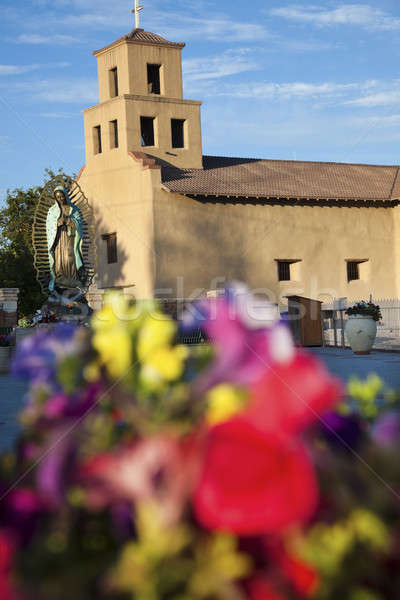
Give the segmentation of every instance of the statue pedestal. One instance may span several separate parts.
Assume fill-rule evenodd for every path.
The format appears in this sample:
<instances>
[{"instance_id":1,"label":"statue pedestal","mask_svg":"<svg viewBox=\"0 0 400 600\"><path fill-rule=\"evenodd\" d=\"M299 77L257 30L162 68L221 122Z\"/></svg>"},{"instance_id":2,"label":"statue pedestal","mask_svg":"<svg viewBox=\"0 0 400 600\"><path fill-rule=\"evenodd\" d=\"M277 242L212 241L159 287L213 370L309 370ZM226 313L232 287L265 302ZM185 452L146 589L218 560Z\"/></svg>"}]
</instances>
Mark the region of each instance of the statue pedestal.
<instances>
[{"instance_id":1,"label":"statue pedestal","mask_svg":"<svg viewBox=\"0 0 400 600\"><path fill-rule=\"evenodd\" d=\"M66 303L64 298L62 302L54 300L53 296L49 298L42 307L41 311L43 315L53 313L59 321L77 323L84 323L88 321L93 311L88 304L85 296L82 296L78 301Z\"/></svg>"}]
</instances>

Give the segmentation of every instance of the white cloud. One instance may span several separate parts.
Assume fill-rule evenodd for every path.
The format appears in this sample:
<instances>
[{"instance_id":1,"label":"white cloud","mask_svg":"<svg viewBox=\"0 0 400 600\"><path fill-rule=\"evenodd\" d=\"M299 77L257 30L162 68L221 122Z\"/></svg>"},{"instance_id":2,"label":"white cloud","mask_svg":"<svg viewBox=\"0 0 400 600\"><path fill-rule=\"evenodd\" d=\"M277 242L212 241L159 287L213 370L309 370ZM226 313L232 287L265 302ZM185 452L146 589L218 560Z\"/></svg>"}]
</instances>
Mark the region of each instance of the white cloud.
<instances>
[{"instance_id":1,"label":"white cloud","mask_svg":"<svg viewBox=\"0 0 400 600\"><path fill-rule=\"evenodd\" d=\"M346 4L333 9L327 9L317 6L291 5L285 7L272 9L270 12L271 15L285 18L291 20L306 22L321 26L342 25L346 25L361 26L371 30L396 30L400 28L400 19L393 16L379 9L367 4Z\"/></svg>"},{"instance_id":2,"label":"white cloud","mask_svg":"<svg viewBox=\"0 0 400 600\"><path fill-rule=\"evenodd\" d=\"M54 45L68 45L78 43L82 43L80 39L76 37L68 35L58 34L44 35L31 33L33 34L21 34L14 39L15 43L34 45L45 45L49 44Z\"/></svg>"},{"instance_id":3,"label":"white cloud","mask_svg":"<svg viewBox=\"0 0 400 600\"><path fill-rule=\"evenodd\" d=\"M222 90L220 89L217 95L226 95L245 98L263 98L273 100L278 100L283 99L288 100L294 98L300 99L311 98L339 96L359 88L361 84L355 83L345 83L347 84L329 82L317 83L296 82L284 83L265 82L263 83L252 83L227 86Z\"/></svg>"},{"instance_id":4,"label":"white cloud","mask_svg":"<svg viewBox=\"0 0 400 600\"><path fill-rule=\"evenodd\" d=\"M96 79L53 79L47 80L41 79L36 79L32 81L20 82L16 83L11 87L8 83L7 90L19 93L29 93L29 98L36 101L65 104L81 104L85 107L98 103L98 83ZM49 111L49 114L59 111Z\"/></svg>"},{"instance_id":5,"label":"white cloud","mask_svg":"<svg viewBox=\"0 0 400 600\"><path fill-rule=\"evenodd\" d=\"M385 91L361 97L351 100L347 101L345 104L362 107L372 107L389 105L396 104L400 103L400 90L395 91Z\"/></svg>"},{"instance_id":6,"label":"white cloud","mask_svg":"<svg viewBox=\"0 0 400 600\"><path fill-rule=\"evenodd\" d=\"M238 51L228 51L219 56L211 57L203 57L188 59L183 61L183 70L185 81L196 81L222 78L227 76L250 71L259 68L257 62L247 56L246 48Z\"/></svg>"},{"instance_id":7,"label":"white cloud","mask_svg":"<svg viewBox=\"0 0 400 600\"><path fill-rule=\"evenodd\" d=\"M146 10L141 13L141 26L146 29L150 29L175 41L197 39L219 41L243 41L264 40L270 35L265 26L259 23L244 22L240 20L236 21L221 12L216 12L214 4L208 8L201 2L195 2L188 9L186 0L181 11L176 1L160 0L145 6ZM86 31L114 29L120 31L119 35L129 32L134 26L134 20L126 4L126 0L114 2L112 12L108 0L88 1L73 0L68 3L73 5L68 12L46 12L46 27L50 30L55 27L63 27L63 35L66 29L70 29L75 37L77 30L85 29ZM38 14L25 21L27 27L34 30L42 27L42 20ZM39 3L41 9L50 8L53 3L45 1ZM41 31L38 35L42 36Z\"/></svg>"},{"instance_id":8,"label":"white cloud","mask_svg":"<svg viewBox=\"0 0 400 600\"><path fill-rule=\"evenodd\" d=\"M193 39L198 39L227 42L244 42L261 40L265 40L271 36L262 24L236 22L227 18L219 17L202 18L200 17L188 17L178 14L168 22L180 23L180 26L171 27L165 23L165 18L163 18L160 27L166 32L169 37L188 40Z\"/></svg>"},{"instance_id":9,"label":"white cloud","mask_svg":"<svg viewBox=\"0 0 400 600\"><path fill-rule=\"evenodd\" d=\"M76 80L40 81L30 88L34 99L54 103L61 103L94 104L98 102L98 85L97 80Z\"/></svg>"},{"instance_id":10,"label":"white cloud","mask_svg":"<svg viewBox=\"0 0 400 600\"><path fill-rule=\"evenodd\" d=\"M0 76L15 75L19 75L31 72L39 69L41 65L35 64L30 65L0 65Z\"/></svg>"}]
</instances>

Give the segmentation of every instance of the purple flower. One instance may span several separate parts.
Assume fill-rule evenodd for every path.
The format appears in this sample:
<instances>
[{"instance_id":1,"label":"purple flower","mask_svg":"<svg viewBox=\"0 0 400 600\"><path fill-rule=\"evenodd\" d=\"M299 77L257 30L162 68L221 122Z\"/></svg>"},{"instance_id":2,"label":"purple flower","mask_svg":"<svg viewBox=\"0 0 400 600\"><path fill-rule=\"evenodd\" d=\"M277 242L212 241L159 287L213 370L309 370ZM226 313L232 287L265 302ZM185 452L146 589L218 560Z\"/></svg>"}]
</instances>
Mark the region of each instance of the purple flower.
<instances>
[{"instance_id":1,"label":"purple flower","mask_svg":"<svg viewBox=\"0 0 400 600\"><path fill-rule=\"evenodd\" d=\"M54 429L51 436L49 436L47 448L37 470L37 490L51 508L57 508L61 503L68 485L72 471L73 459L76 452L76 445L73 434L67 426Z\"/></svg>"},{"instance_id":2,"label":"purple flower","mask_svg":"<svg viewBox=\"0 0 400 600\"><path fill-rule=\"evenodd\" d=\"M372 437L381 447L390 447L400 443L400 414L395 412L390 412L381 416L374 425L372 431Z\"/></svg>"},{"instance_id":3,"label":"purple flower","mask_svg":"<svg viewBox=\"0 0 400 600\"><path fill-rule=\"evenodd\" d=\"M50 331L41 331L23 340L18 346L12 365L12 373L14 376L26 379L33 383L54 383L56 370L58 363L67 356L76 353L77 349L74 337L76 330L76 326L67 324L61 324Z\"/></svg>"},{"instance_id":4,"label":"purple flower","mask_svg":"<svg viewBox=\"0 0 400 600\"><path fill-rule=\"evenodd\" d=\"M20 539L23 544L29 541L34 533L38 517L44 512L44 505L37 492L27 487L20 487L10 491L7 495L7 490L3 488L1 491L2 499L0 503L0 521L1 525L11 529L18 533Z\"/></svg>"},{"instance_id":5,"label":"purple flower","mask_svg":"<svg viewBox=\"0 0 400 600\"><path fill-rule=\"evenodd\" d=\"M357 415L353 415L345 416L333 411L327 412L322 415L323 431L324 437L331 443L336 446L345 450L356 447L361 439L362 431L360 417Z\"/></svg>"},{"instance_id":6,"label":"purple flower","mask_svg":"<svg viewBox=\"0 0 400 600\"><path fill-rule=\"evenodd\" d=\"M274 364L290 362L296 354L289 330L285 325L279 322L275 307L253 297L245 288L236 286L228 289L224 296L200 301L195 305L195 313L192 317L192 326L203 328L216 350L216 357L211 367L199 378L196 388L200 394L221 382L230 382L240 385L250 385L262 376L266 369ZM190 319L186 317L186 325Z\"/></svg>"}]
</instances>

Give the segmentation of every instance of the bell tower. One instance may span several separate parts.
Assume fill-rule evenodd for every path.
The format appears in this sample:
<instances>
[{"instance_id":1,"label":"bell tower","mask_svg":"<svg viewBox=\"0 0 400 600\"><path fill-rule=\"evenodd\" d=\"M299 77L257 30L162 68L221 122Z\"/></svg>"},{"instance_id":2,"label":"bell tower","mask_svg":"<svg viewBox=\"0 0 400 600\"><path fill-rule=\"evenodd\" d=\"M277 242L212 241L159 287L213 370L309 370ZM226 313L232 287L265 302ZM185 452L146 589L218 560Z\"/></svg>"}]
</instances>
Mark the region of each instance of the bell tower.
<instances>
[{"instance_id":1,"label":"bell tower","mask_svg":"<svg viewBox=\"0 0 400 600\"><path fill-rule=\"evenodd\" d=\"M96 162L96 169L109 163L110 153L114 153L112 161L115 165L116 153L143 152L164 162L185 169L202 168L202 149L200 111L201 102L183 99L181 52L186 44L171 42L157 35L136 27L130 33L121 37L111 44L93 53L98 62L99 104L83 111L85 128L86 164L88 168ZM136 0L135 11L136 23L139 24L139 7Z\"/></svg>"}]
</instances>

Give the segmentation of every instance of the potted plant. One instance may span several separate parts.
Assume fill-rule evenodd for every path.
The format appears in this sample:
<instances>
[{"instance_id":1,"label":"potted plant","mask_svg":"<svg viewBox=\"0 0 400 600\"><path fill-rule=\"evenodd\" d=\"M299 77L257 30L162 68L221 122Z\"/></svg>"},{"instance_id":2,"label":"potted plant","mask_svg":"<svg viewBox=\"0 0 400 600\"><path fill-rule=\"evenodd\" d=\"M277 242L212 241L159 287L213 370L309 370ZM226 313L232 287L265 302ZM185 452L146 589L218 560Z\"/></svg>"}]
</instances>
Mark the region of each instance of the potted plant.
<instances>
[{"instance_id":1,"label":"potted plant","mask_svg":"<svg viewBox=\"0 0 400 600\"><path fill-rule=\"evenodd\" d=\"M355 354L369 354L375 341L377 329L377 323L382 317L380 307L370 302L361 301L346 310L346 314L348 317L345 328L346 335L352 349Z\"/></svg>"},{"instance_id":2,"label":"potted plant","mask_svg":"<svg viewBox=\"0 0 400 600\"><path fill-rule=\"evenodd\" d=\"M6 335L2 334L0 337L0 373L7 373L9 370L10 359L11 353L11 334Z\"/></svg>"}]
</instances>

